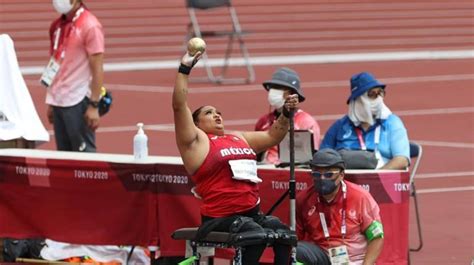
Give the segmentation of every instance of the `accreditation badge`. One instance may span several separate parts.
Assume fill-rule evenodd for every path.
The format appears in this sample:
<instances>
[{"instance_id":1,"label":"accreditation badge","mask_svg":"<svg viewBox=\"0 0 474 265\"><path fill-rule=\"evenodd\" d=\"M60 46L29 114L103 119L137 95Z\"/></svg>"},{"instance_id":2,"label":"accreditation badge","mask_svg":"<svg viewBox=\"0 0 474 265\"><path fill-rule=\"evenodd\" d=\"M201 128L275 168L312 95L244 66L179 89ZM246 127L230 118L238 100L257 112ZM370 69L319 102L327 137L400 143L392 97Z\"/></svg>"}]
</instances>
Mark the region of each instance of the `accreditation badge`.
<instances>
[{"instance_id":1,"label":"accreditation badge","mask_svg":"<svg viewBox=\"0 0 474 265\"><path fill-rule=\"evenodd\" d=\"M332 265L349 265L350 263L347 247L343 245L344 246L340 246L328 249L328 252L330 259Z\"/></svg>"},{"instance_id":2,"label":"accreditation badge","mask_svg":"<svg viewBox=\"0 0 474 265\"><path fill-rule=\"evenodd\" d=\"M60 67L60 65L54 58L52 56L42 75L40 81L45 87L50 87L53 82L55 77L59 71Z\"/></svg>"}]
</instances>

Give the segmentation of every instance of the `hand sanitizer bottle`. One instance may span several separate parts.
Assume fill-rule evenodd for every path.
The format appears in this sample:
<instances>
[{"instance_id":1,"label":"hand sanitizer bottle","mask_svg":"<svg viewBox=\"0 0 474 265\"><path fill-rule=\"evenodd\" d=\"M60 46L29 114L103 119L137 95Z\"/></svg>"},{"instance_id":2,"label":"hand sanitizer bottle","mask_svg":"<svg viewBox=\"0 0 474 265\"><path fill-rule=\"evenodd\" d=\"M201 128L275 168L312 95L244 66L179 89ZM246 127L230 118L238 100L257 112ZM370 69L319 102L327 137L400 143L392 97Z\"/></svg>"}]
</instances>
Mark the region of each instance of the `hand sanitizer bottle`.
<instances>
[{"instance_id":1,"label":"hand sanitizer bottle","mask_svg":"<svg viewBox=\"0 0 474 265\"><path fill-rule=\"evenodd\" d=\"M147 146L148 138L144 132L143 128L144 124L142 123L137 123L138 131L136 135L134 136L133 147L134 156L135 160L143 160L147 158L148 156L148 148Z\"/></svg>"}]
</instances>

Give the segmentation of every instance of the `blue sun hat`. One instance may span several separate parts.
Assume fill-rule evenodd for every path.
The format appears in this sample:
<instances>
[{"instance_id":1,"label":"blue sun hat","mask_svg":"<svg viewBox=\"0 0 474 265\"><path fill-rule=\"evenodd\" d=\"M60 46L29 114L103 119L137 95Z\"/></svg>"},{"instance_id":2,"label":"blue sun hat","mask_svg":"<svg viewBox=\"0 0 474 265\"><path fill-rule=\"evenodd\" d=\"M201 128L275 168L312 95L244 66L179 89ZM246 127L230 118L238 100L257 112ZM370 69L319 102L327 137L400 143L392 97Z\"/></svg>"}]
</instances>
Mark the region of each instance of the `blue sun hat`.
<instances>
[{"instance_id":1,"label":"blue sun hat","mask_svg":"<svg viewBox=\"0 0 474 265\"><path fill-rule=\"evenodd\" d=\"M351 94L347 101L347 105L352 100L354 100L363 94L367 91L373 88L379 87L383 89L385 89L386 85L382 83L375 79L375 77L371 74L367 72L362 72L352 76L350 81L351 85Z\"/></svg>"}]
</instances>

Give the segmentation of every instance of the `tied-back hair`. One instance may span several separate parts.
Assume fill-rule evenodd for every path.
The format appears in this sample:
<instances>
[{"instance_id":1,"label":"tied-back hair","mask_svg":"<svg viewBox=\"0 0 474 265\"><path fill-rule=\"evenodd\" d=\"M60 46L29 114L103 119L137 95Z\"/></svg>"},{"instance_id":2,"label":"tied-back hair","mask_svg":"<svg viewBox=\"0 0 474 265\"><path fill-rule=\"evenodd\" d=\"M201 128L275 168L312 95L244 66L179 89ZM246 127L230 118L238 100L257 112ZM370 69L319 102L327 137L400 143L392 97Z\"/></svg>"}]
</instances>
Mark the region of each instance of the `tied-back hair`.
<instances>
[{"instance_id":1,"label":"tied-back hair","mask_svg":"<svg viewBox=\"0 0 474 265\"><path fill-rule=\"evenodd\" d=\"M192 114L193 121L195 124L196 126L197 124L199 119L198 118L198 117L202 110L205 106L204 104L203 106L201 106L195 110Z\"/></svg>"}]
</instances>

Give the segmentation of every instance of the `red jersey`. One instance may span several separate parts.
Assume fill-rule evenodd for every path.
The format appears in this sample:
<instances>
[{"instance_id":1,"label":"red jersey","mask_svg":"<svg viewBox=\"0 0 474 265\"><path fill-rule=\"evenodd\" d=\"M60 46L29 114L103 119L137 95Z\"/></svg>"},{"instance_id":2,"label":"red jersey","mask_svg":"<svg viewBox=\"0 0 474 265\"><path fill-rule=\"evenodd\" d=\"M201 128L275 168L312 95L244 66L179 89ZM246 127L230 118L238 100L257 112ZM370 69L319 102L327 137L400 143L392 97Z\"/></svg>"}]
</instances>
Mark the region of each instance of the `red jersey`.
<instances>
[{"instance_id":1,"label":"red jersey","mask_svg":"<svg viewBox=\"0 0 474 265\"><path fill-rule=\"evenodd\" d=\"M343 245L347 246L351 262L358 262L363 261L367 248L368 243L364 233L370 224L376 220L381 222L380 214L378 205L369 193L358 185L345 181L347 186L346 213L346 220L347 232L343 239L341 233L342 219L343 199L342 188L340 188L335 198L329 204L321 196L318 204L318 195L313 186L301 192L296 198L297 210L296 218L297 224L297 233L298 239L314 243L327 251L330 248ZM329 232L329 238L326 239L323 231L319 212L324 213Z\"/></svg>"},{"instance_id":2,"label":"red jersey","mask_svg":"<svg viewBox=\"0 0 474 265\"><path fill-rule=\"evenodd\" d=\"M191 178L196 185L196 192L202 197L201 214L210 217L224 217L247 211L256 206L259 201L258 185L251 182L232 179L233 173L228 161L242 160L247 159L256 160L256 154L243 139L233 135L226 135L220 136L208 134L210 146L209 152L203 163Z\"/></svg>"}]
</instances>

